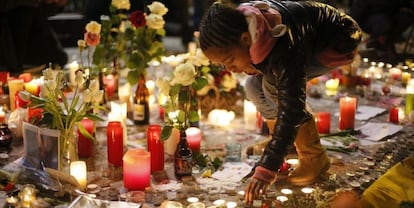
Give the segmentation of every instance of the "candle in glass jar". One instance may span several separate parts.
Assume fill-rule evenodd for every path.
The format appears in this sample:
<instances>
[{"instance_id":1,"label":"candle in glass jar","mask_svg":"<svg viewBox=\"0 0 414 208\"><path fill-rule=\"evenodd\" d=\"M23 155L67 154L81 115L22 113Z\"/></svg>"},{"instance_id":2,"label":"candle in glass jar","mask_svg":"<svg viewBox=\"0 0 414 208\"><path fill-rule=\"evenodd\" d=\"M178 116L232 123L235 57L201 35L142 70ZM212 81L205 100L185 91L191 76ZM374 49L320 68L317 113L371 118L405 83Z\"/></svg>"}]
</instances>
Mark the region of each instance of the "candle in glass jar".
<instances>
[{"instance_id":1,"label":"candle in glass jar","mask_svg":"<svg viewBox=\"0 0 414 208\"><path fill-rule=\"evenodd\" d=\"M186 130L187 140L188 144L192 152L200 152L200 148L202 137L201 131L199 128L195 127L190 127Z\"/></svg>"},{"instance_id":2,"label":"candle in glass jar","mask_svg":"<svg viewBox=\"0 0 414 208\"><path fill-rule=\"evenodd\" d=\"M150 157L150 153L144 150L140 149L131 149L126 152L123 158L123 175L124 187L130 190L145 190L146 187L150 186L151 162Z\"/></svg>"},{"instance_id":3,"label":"candle in glass jar","mask_svg":"<svg viewBox=\"0 0 414 208\"><path fill-rule=\"evenodd\" d=\"M393 123L397 123L398 125L399 121L399 109L396 107L394 107L390 109L389 120L389 121Z\"/></svg>"},{"instance_id":4,"label":"candle in glass jar","mask_svg":"<svg viewBox=\"0 0 414 208\"><path fill-rule=\"evenodd\" d=\"M161 139L161 126L156 124L154 124L149 126L147 130L147 146L149 153L150 151L151 159L151 172L159 171L164 169L164 145Z\"/></svg>"},{"instance_id":5,"label":"candle in glass jar","mask_svg":"<svg viewBox=\"0 0 414 208\"><path fill-rule=\"evenodd\" d=\"M390 74L393 79L396 80L400 79L402 71L401 73L401 69L394 67L392 68L390 68L389 71Z\"/></svg>"},{"instance_id":6,"label":"candle in glass jar","mask_svg":"<svg viewBox=\"0 0 414 208\"><path fill-rule=\"evenodd\" d=\"M116 167L122 166L123 148L123 130L122 123L119 121L111 121L108 123L107 130L107 150L108 162L112 164Z\"/></svg>"},{"instance_id":7,"label":"candle in glass jar","mask_svg":"<svg viewBox=\"0 0 414 208\"><path fill-rule=\"evenodd\" d=\"M318 132L321 134L329 134L330 132L330 124L331 116L330 112L318 112L316 116L316 121Z\"/></svg>"},{"instance_id":8,"label":"candle in glass jar","mask_svg":"<svg viewBox=\"0 0 414 208\"><path fill-rule=\"evenodd\" d=\"M89 138L85 136L82 134L80 129L78 127L77 131L78 139L78 153L79 157L85 158L93 156L92 155L92 151L93 141ZM94 135L95 130L95 126L94 121L88 118L85 118L80 121L80 122L84 129L92 136Z\"/></svg>"},{"instance_id":9,"label":"candle in glass jar","mask_svg":"<svg viewBox=\"0 0 414 208\"><path fill-rule=\"evenodd\" d=\"M20 91L24 89L24 82L22 79L18 79L10 78L8 81L9 93L10 105L10 109L12 112L16 108L15 103L15 96L16 92Z\"/></svg>"},{"instance_id":10,"label":"candle in glass jar","mask_svg":"<svg viewBox=\"0 0 414 208\"><path fill-rule=\"evenodd\" d=\"M110 98L112 98L114 96L115 90L116 88L117 90L118 86L115 86L117 82L116 81L114 75L110 74L104 77L104 78L105 92L108 96Z\"/></svg>"},{"instance_id":11,"label":"candle in glass jar","mask_svg":"<svg viewBox=\"0 0 414 208\"><path fill-rule=\"evenodd\" d=\"M356 104L356 98L354 97L341 97L339 101L339 106L340 110L339 115L339 129L341 130L350 129L354 129L355 122Z\"/></svg>"},{"instance_id":12,"label":"candle in glass jar","mask_svg":"<svg viewBox=\"0 0 414 208\"><path fill-rule=\"evenodd\" d=\"M327 80L325 84L326 90L331 91L337 91L338 89L339 83L339 79L330 79L328 80Z\"/></svg>"},{"instance_id":13,"label":"candle in glass jar","mask_svg":"<svg viewBox=\"0 0 414 208\"><path fill-rule=\"evenodd\" d=\"M257 120L256 122L257 117L256 116L256 111L257 113L256 107L251 101L245 100L244 101L244 115L245 129L250 130L254 130L258 129L256 128Z\"/></svg>"},{"instance_id":14,"label":"candle in glass jar","mask_svg":"<svg viewBox=\"0 0 414 208\"><path fill-rule=\"evenodd\" d=\"M83 161L75 161L70 163L70 175L71 175L77 180L79 184L82 189L86 189L85 188L87 184L87 172L86 163Z\"/></svg>"},{"instance_id":15,"label":"candle in glass jar","mask_svg":"<svg viewBox=\"0 0 414 208\"><path fill-rule=\"evenodd\" d=\"M411 73L407 72L403 72L401 76L401 80L402 84L406 85L411 78Z\"/></svg>"}]
</instances>

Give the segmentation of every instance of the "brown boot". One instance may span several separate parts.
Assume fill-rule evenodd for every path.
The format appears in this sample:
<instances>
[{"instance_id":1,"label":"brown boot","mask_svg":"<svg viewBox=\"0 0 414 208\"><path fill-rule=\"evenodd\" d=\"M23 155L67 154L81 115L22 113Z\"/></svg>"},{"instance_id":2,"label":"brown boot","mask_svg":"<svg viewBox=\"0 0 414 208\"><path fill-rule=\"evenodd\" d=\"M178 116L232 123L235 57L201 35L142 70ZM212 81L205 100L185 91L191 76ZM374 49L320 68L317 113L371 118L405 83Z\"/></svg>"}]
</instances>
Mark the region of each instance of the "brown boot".
<instances>
[{"instance_id":1,"label":"brown boot","mask_svg":"<svg viewBox=\"0 0 414 208\"><path fill-rule=\"evenodd\" d=\"M315 182L317 178L326 172L330 168L330 163L327 155L324 148L322 147L314 119L310 119L300 127L297 135L295 141L296 150L298 154L299 158L299 163L297 167L288 175L288 182L292 183L293 185L297 185L301 186L310 184Z\"/></svg>"},{"instance_id":2,"label":"brown boot","mask_svg":"<svg viewBox=\"0 0 414 208\"><path fill-rule=\"evenodd\" d=\"M257 151L263 150L262 153L264 150L264 149L269 141L272 139L273 131L275 124L276 120L267 120L265 121L269 131L269 136L267 136L264 140L260 141L259 142L249 146L248 148L247 146L246 153L248 155L255 155L253 154Z\"/></svg>"}]
</instances>

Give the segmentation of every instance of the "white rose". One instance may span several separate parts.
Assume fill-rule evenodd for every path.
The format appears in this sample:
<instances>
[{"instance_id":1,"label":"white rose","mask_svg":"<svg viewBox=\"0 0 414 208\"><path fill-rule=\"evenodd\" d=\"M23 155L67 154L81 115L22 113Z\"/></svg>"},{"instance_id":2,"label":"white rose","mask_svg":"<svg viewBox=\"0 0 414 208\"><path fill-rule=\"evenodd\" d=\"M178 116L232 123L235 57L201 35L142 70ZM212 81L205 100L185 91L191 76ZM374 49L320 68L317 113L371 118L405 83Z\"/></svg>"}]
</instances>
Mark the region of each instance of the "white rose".
<instances>
[{"instance_id":1,"label":"white rose","mask_svg":"<svg viewBox=\"0 0 414 208\"><path fill-rule=\"evenodd\" d=\"M98 103L102 101L104 93L103 90L101 90L97 91L97 92L93 94L91 102L92 101L94 103Z\"/></svg>"},{"instance_id":2,"label":"white rose","mask_svg":"<svg viewBox=\"0 0 414 208\"><path fill-rule=\"evenodd\" d=\"M154 1L152 4L147 6L151 12L152 13L163 16L164 15L168 12L168 8L165 7L165 5L157 1Z\"/></svg>"},{"instance_id":3,"label":"white rose","mask_svg":"<svg viewBox=\"0 0 414 208\"><path fill-rule=\"evenodd\" d=\"M84 103L88 103L91 102L92 98L92 92L88 89L87 89L83 92L82 96L83 94L82 98L83 96L83 101Z\"/></svg>"},{"instance_id":4,"label":"white rose","mask_svg":"<svg viewBox=\"0 0 414 208\"><path fill-rule=\"evenodd\" d=\"M85 28L87 32L98 34L101 32L101 24L97 23L99 22L94 21L90 21L86 26Z\"/></svg>"},{"instance_id":5,"label":"white rose","mask_svg":"<svg viewBox=\"0 0 414 208\"><path fill-rule=\"evenodd\" d=\"M122 9L129 10L131 5L130 6L130 1L128 0L112 0L112 3L111 3L114 7L118 9Z\"/></svg>"},{"instance_id":6,"label":"white rose","mask_svg":"<svg viewBox=\"0 0 414 208\"><path fill-rule=\"evenodd\" d=\"M159 92L167 96L169 95L170 88L171 88L170 84L170 80L169 79L164 77L163 78L159 78L159 76L156 81L157 87L159 88Z\"/></svg>"},{"instance_id":7,"label":"white rose","mask_svg":"<svg viewBox=\"0 0 414 208\"><path fill-rule=\"evenodd\" d=\"M237 80L233 74L230 75L226 74L222 77L221 83L222 87L223 85L224 91L228 92L237 87Z\"/></svg>"},{"instance_id":8,"label":"white rose","mask_svg":"<svg viewBox=\"0 0 414 208\"><path fill-rule=\"evenodd\" d=\"M208 82L208 84L201 89L197 91L197 95L202 96L207 95L207 94L212 88L212 86L214 82L214 76L213 76L210 74L208 74L206 78Z\"/></svg>"},{"instance_id":9,"label":"white rose","mask_svg":"<svg viewBox=\"0 0 414 208\"><path fill-rule=\"evenodd\" d=\"M44 98L48 97L49 91L47 88L48 87L42 87L41 86L40 97Z\"/></svg>"},{"instance_id":10,"label":"white rose","mask_svg":"<svg viewBox=\"0 0 414 208\"><path fill-rule=\"evenodd\" d=\"M195 56L192 61L195 64L193 65L200 66L206 66L210 65L210 61L204 54L201 49L197 49L196 52Z\"/></svg>"},{"instance_id":11,"label":"white rose","mask_svg":"<svg viewBox=\"0 0 414 208\"><path fill-rule=\"evenodd\" d=\"M45 84L48 89L49 90L51 91L56 89L57 85L56 81L54 80L47 80L46 79Z\"/></svg>"},{"instance_id":12,"label":"white rose","mask_svg":"<svg viewBox=\"0 0 414 208\"><path fill-rule=\"evenodd\" d=\"M194 65L190 63L186 63L178 65L174 71L174 81L179 84L181 84L184 86L188 86L192 84L195 80L196 72Z\"/></svg>"},{"instance_id":13,"label":"white rose","mask_svg":"<svg viewBox=\"0 0 414 208\"><path fill-rule=\"evenodd\" d=\"M165 22L162 16L155 14L151 14L146 16L145 17L147 24L147 26L152 29L160 29L164 27L165 23Z\"/></svg>"},{"instance_id":14,"label":"white rose","mask_svg":"<svg viewBox=\"0 0 414 208\"><path fill-rule=\"evenodd\" d=\"M54 79L54 71L50 68L48 68L44 70L43 71L44 80L50 80Z\"/></svg>"},{"instance_id":15,"label":"white rose","mask_svg":"<svg viewBox=\"0 0 414 208\"><path fill-rule=\"evenodd\" d=\"M99 81L97 79L93 79L93 81L92 79L89 85L89 88L92 93L96 93L99 89L100 85L99 87Z\"/></svg>"},{"instance_id":16,"label":"white rose","mask_svg":"<svg viewBox=\"0 0 414 208\"><path fill-rule=\"evenodd\" d=\"M75 75L75 80L76 86L80 86L84 83L83 72L81 71L77 71Z\"/></svg>"}]
</instances>

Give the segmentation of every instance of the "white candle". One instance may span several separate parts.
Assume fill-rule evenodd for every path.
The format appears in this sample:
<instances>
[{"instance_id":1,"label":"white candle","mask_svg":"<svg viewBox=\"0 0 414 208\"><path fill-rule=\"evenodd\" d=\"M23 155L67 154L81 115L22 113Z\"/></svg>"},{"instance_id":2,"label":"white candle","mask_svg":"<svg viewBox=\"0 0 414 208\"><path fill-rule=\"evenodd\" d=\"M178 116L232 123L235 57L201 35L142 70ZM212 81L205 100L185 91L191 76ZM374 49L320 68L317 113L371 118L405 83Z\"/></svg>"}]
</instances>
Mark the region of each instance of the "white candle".
<instances>
[{"instance_id":1,"label":"white candle","mask_svg":"<svg viewBox=\"0 0 414 208\"><path fill-rule=\"evenodd\" d=\"M70 163L70 175L72 175L78 182L82 189L86 189L85 188L87 184L87 172L86 163L83 161L75 161Z\"/></svg>"},{"instance_id":2,"label":"white candle","mask_svg":"<svg viewBox=\"0 0 414 208\"><path fill-rule=\"evenodd\" d=\"M251 101L245 100L244 101L244 116L245 128L248 130L256 130L257 125L257 112L256 107Z\"/></svg>"},{"instance_id":3,"label":"white candle","mask_svg":"<svg viewBox=\"0 0 414 208\"><path fill-rule=\"evenodd\" d=\"M131 105L132 107L131 96L131 87L128 82L126 84L119 87L118 91L118 95L120 103L126 103L127 105L127 111L131 111L132 110Z\"/></svg>"},{"instance_id":4,"label":"white candle","mask_svg":"<svg viewBox=\"0 0 414 208\"><path fill-rule=\"evenodd\" d=\"M208 115L208 119L211 124L216 126L225 127L229 126L232 120L234 120L235 116L235 114L233 111L229 111L222 109L215 109L211 111L210 111Z\"/></svg>"}]
</instances>

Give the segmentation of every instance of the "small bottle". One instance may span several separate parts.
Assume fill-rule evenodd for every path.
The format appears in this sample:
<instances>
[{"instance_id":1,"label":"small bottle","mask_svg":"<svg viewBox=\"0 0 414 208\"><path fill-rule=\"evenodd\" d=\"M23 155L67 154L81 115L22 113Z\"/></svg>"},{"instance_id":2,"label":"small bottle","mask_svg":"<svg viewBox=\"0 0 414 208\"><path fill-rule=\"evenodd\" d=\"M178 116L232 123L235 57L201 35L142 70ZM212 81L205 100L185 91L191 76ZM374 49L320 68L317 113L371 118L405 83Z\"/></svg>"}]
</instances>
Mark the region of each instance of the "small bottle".
<instances>
[{"instance_id":1,"label":"small bottle","mask_svg":"<svg viewBox=\"0 0 414 208\"><path fill-rule=\"evenodd\" d=\"M135 93L133 111L133 118L134 124L139 125L145 125L149 124L149 92L147 86L146 88L145 78L143 74L141 74L138 83L137 88Z\"/></svg>"},{"instance_id":2,"label":"small bottle","mask_svg":"<svg viewBox=\"0 0 414 208\"><path fill-rule=\"evenodd\" d=\"M180 134L180 140L177 146L175 153L175 165L174 163L175 171L175 175L178 180L185 176L191 176L192 174L192 152L188 144L185 131L181 131Z\"/></svg>"}]
</instances>

